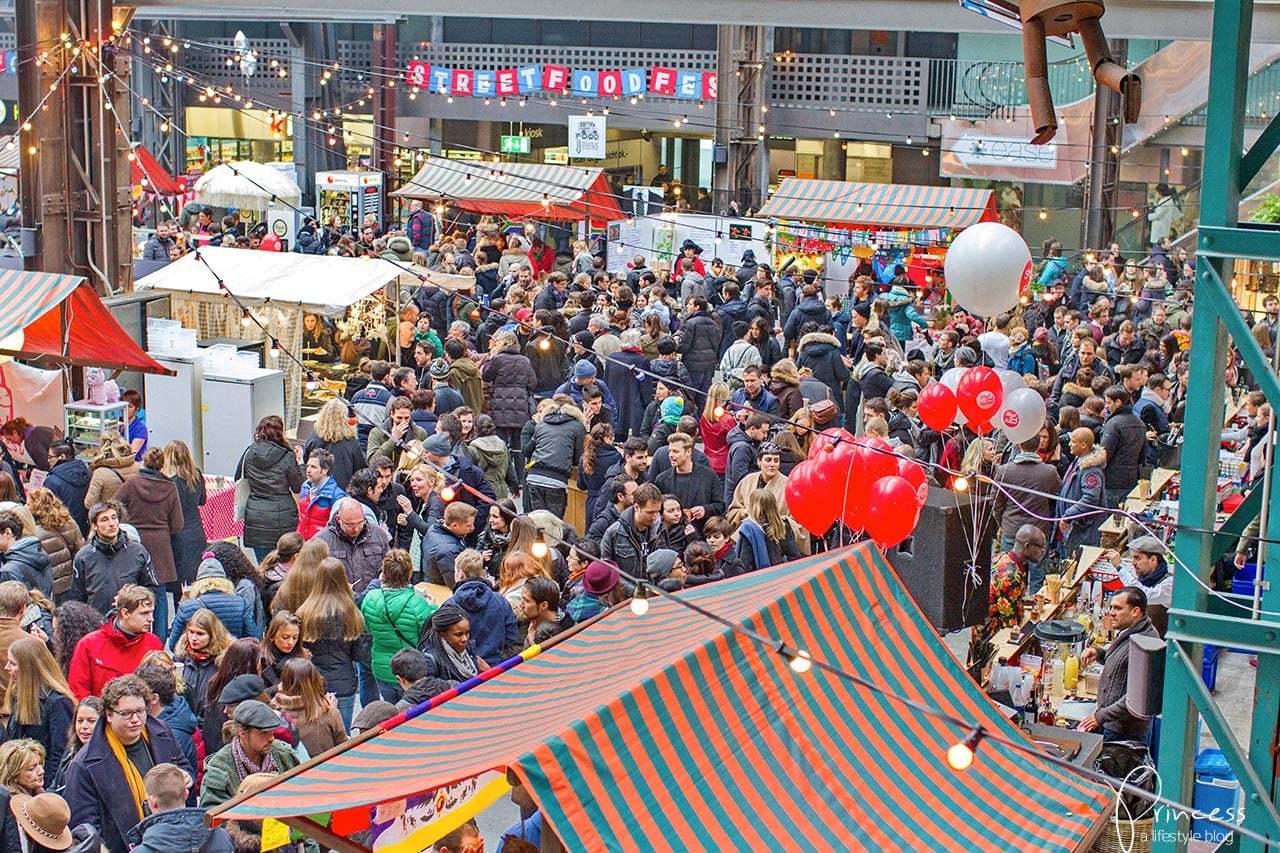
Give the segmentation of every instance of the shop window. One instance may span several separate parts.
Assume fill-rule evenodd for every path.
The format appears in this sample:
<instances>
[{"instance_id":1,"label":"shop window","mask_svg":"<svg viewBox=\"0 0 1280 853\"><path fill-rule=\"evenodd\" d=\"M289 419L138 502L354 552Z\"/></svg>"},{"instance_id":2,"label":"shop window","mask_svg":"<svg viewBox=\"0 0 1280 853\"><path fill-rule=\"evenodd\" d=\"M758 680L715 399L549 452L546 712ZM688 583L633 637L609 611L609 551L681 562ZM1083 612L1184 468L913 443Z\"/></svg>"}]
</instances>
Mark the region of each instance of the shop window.
<instances>
[{"instance_id":1,"label":"shop window","mask_svg":"<svg viewBox=\"0 0 1280 853\"><path fill-rule=\"evenodd\" d=\"M532 45L540 44L539 29L536 21L525 19L504 19L500 18L492 20L492 43L501 44Z\"/></svg>"},{"instance_id":2,"label":"shop window","mask_svg":"<svg viewBox=\"0 0 1280 853\"><path fill-rule=\"evenodd\" d=\"M484 18L468 18L446 17L444 21L444 38L447 43L473 43L480 44L489 43L492 38L492 21Z\"/></svg>"},{"instance_id":3,"label":"shop window","mask_svg":"<svg viewBox=\"0 0 1280 853\"><path fill-rule=\"evenodd\" d=\"M549 20L541 22L542 39L540 44L547 45L562 46L579 45L587 42L587 34L582 23L578 21Z\"/></svg>"},{"instance_id":4,"label":"shop window","mask_svg":"<svg viewBox=\"0 0 1280 853\"><path fill-rule=\"evenodd\" d=\"M623 22L593 22L588 25L588 42L591 46L608 47L640 47L639 35L634 25Z\"/></svg>"}]
</instances>

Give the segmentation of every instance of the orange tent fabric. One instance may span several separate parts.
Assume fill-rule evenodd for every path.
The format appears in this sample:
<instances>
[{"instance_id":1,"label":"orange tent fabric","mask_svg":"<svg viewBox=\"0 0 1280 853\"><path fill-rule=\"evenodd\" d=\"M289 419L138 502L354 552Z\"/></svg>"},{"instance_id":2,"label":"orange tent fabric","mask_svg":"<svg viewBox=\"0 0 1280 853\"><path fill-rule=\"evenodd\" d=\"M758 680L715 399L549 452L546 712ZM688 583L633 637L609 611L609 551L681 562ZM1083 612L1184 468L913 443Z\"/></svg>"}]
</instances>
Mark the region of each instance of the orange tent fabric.
<instances>
[{"instance_id":1,"label":"orange tent fabric","mask_svg":"<svg viewBox=\"0 0 1280 853\"><path fill-rule=\"evenodd\" d=\"M28 354L44 354L62 356L64 352L61 315L65 309L68 329L68 354L73 364L84 366L94 366L112 369L123 369L162 374L170 372L151 357L126 333L90 285L83 280L64 301L56 305L25 327L22 352Z\"/></svg>"}]
</instances>

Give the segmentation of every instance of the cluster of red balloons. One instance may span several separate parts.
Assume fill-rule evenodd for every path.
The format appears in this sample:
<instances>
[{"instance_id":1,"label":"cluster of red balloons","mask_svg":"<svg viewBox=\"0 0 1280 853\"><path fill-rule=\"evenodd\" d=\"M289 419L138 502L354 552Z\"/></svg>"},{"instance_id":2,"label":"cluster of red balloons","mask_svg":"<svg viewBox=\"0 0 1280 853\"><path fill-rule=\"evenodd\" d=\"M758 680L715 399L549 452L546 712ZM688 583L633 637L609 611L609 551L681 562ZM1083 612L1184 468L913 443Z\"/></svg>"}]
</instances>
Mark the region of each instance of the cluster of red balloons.
<instances>
[{"instance_id":1,"label":"cluster of red balloons","mask_svg":"<svg viewBox=\"0 0 1280 853\"><path fill-rule=\"evenodd\" d=\"M984 365L967 368L952 368L944 374L941 381L931 383L920 391L917 403L918 412L922 422L931 429L940 432L948 428L959 419L959 423L967 425L974 433L985 434L995 429L992 420L1000 410L1004 399L1004 389L1001 377L995 370Z\"/></svg>"},{"instance_id":2,"label":"cluster of red balloons","mask_svg":"<svg viewBox=\"0 0 1280 853\"><path fill-rule=\"evenodd\" d=\"M838 519L855 534L863 531L883 549L897 545L912 534L928 492L926 471L918 462L896 453L886 441L874 436L855 437L844 429L828 428L815 437L806 460L798 464L788 476L785 495L790 516L813 535L823 536Z\"/></svg>"}]
</instances>

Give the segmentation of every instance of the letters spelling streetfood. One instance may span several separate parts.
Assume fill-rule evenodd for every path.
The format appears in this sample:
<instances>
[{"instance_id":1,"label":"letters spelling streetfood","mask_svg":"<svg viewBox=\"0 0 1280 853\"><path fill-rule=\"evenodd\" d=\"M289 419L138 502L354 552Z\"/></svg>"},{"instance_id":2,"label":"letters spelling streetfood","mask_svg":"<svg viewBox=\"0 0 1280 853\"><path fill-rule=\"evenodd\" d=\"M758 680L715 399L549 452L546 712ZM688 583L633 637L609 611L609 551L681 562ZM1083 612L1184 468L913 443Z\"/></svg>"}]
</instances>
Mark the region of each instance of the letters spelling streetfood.
<instances>
[{"instance_id":1,"label":"letters spelling streetfood","mask_svg":"<svg viewBox=\"0 0 1280 853\"><path fill-rule=\"evenodd\" d=\"M571 69L567 66L534 64L493 70L476 70L434 66L421 60L407 62L405 72L408 85L435 94L465 97L510 97L542 91L578 97L625 97L646 94L685 100L714 101L717 97L718 81L716 72L680 69L662 66L599 70Z\"/></svg>"}]
</instances>

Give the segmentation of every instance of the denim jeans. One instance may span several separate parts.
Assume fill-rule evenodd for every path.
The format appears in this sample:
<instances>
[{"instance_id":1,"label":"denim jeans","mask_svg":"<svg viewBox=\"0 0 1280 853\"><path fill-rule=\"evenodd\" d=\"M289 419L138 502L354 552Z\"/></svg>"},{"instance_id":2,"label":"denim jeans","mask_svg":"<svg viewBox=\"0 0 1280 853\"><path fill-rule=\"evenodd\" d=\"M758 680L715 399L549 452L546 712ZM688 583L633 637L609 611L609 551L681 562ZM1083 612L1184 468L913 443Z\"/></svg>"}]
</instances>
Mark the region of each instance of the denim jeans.
<instances>
[{"instance_id":1,"label":"denim jeans","mask_svg":"<svg viewBox=\"0 0 1280 853\"><path fill-rule=\"evenodd\" d=\"M337 697L338 710L343 721L345 731L350 733L351 724L354 714L354 710L356 695L354 694Z\"/></svg>"},{"instance_id":2,"label":"denim jeans","mask_svg":"<svg viewBox=\"0 0 1280 853\"><path fill-rule=\"evenodd\" d=\"M1028 594L1034 594L1043 585L1046 572L1045 567L1046 557L1042 557L1040 561L1028 562L1027 566L1028 572L1027 585L1026 589ZM1001 553L1011 551L1014 545L1014 538L1002 536L999 545Z\"/></svg>"},{"instance_id":3,"label":"denim jeans","mask_svg":"<svg viewBox=\"0 0 1280 853\"><path fill-rule=\"evenodd\" d=\"M180 601L182 594L182 587L180 583L176 582L158 584L154 590L156 598L152 632L161 639L162 643L167 643L170 624L169 594L172 592L175 604Z\"/></svg>"},{"instance_id":4,"label":"denim jeans","mask_svg":"<svg viewBox=\"0 0 1280 853\"><path fill-rule=\"evenodd\" d=\"M379 690L370 665L362 662L356 662L356 667L358 682L358 693L363 706L379 699Z\"/></svg>"},{"instance_id":5,"label":"denim jeans","mask_svg":"<svg viewBox=\"0 0 1280 853\"><path fill-rule=\"evenodd\" d=\"M376 683L382 700L394 704L398 703L403 697L403 691L398 683L388 682L378 679Z\"/></svg>"}]
</instances>

